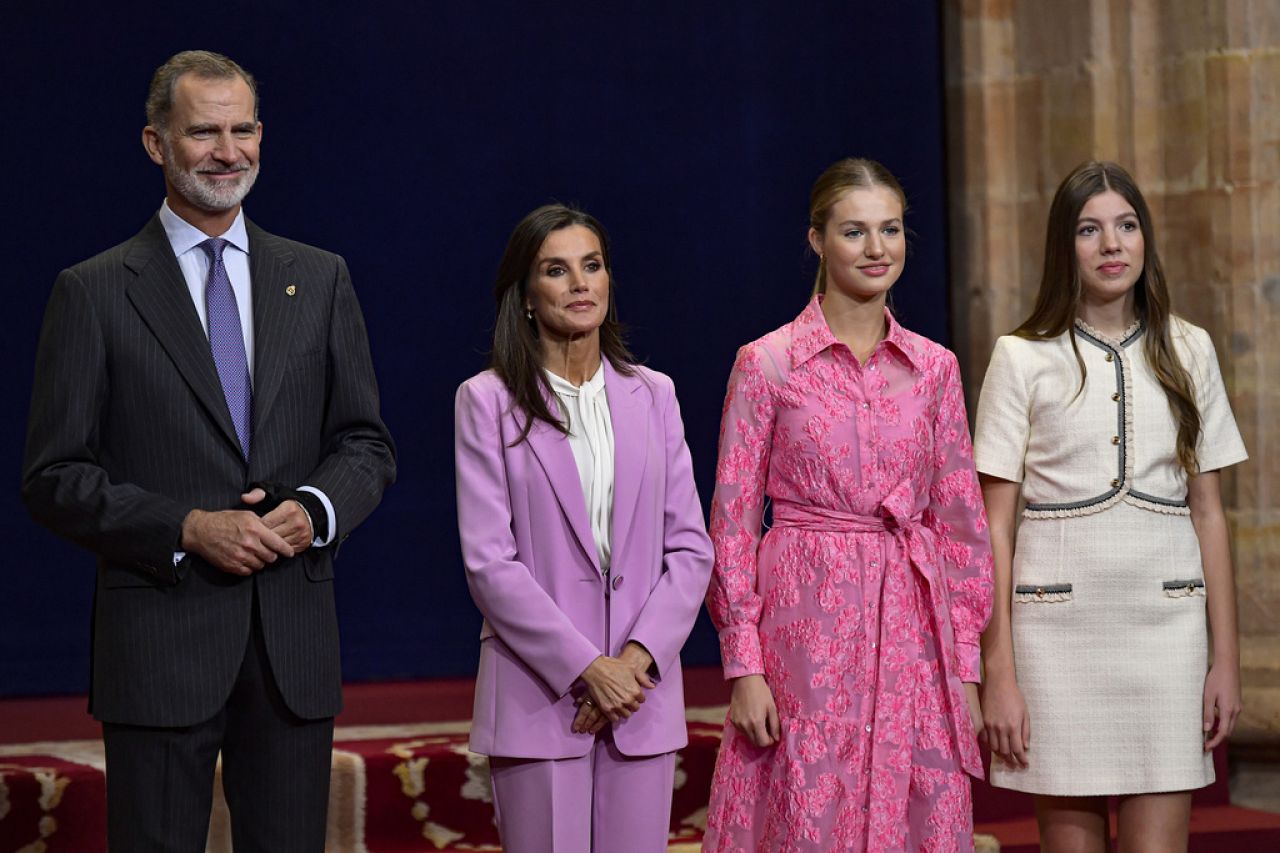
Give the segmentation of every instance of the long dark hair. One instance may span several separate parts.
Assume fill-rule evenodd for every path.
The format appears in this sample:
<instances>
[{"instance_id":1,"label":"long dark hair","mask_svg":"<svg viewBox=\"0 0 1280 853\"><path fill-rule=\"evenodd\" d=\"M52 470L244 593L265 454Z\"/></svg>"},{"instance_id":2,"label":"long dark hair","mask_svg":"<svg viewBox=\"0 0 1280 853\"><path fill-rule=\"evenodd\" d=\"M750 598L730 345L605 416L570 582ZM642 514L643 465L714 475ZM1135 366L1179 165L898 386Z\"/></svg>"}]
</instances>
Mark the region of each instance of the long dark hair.
<instances>
[{"instance_id":1,"label":"long dark hair","mask_svg":"<svg viewBox=\"0 0 1280 853\"><path fill-rule=\"evenodd\" d=\"M1143 271L1135 285L1135 314L1145 327L1144 348L1148 360L1165 395L1178 426L1176 448L1179 463L1190 474L1197 472L1196 447L1201 431L1201 419L1194 398L1193 385L1172 344L1170 332L1171 309L1168 288L1156 248L1156 240L1147 203L1130 174L1117 163L1094 161L1078 165L1059 185L1051 205L1047 227L1042 277L1033 312L1012 334L1039 341L1068 333L1081 373L1081 390L1087 373L1075 336L1074 325L1083 291L1075 248L1076 231L1080 212L1090 198L1110 190L1119 194L1134 208L1144 240Z\"/></svg>"},{"instance_id":2,"label":"long dark hair","mask_svg":"<svg viewBox=\"0 0 1280 853\"><path fill-rule=\"evenodd\" d=\"M525 310L527 287L537 256L548 235L554 231L577 225L591 230L599 240L604 265L609 277L608 310L599 331L601 353L620 374L633 375L635 360L625 344L623 327L617 319L614 282L607 234L600 222L584 211L560 203L538 207L522 219L512 232L498 268L494 289L497 306L493 343L489 365L503 380L513 397L513 405L527 417L515 445L525 440L535 420L542 420L566 435L569 430L551 410L547 401L553 392L542 368L542 352L535 321L527 316Z\"/></svg>"}]
</instances>

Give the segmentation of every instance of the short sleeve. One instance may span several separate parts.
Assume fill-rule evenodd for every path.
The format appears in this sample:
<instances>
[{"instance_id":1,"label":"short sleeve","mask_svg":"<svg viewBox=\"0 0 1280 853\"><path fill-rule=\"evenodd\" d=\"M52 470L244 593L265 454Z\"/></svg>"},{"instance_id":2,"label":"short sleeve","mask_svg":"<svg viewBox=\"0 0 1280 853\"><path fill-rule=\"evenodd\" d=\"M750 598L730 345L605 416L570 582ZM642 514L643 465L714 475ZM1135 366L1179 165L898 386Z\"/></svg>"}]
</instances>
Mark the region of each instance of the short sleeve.
<instances>
[{"instance_id":1,"label":"short sleeve","mask_svg":"<svg viewBox=\"0 0 1280 853\"><path fill-rule=\"evenodd\" d=\"M1248 456L1227 395L1213 341L1204 329L1195 329L1193 340L1196 362L1193 377L1196 401L1201 420L1201 432L1197 448L1197 459L1201 473L1217 470L1245 461Z\"/></svg>"},{"instance_id":2,"label":"short sleeve","mask_svg":"<svg viewBox=\"0 0 1280 853\"><path fill-rule=\"evenodd\" d=\"M978 404L974 442L974 465L980 473L1020 483L1024 476L1024 460L1030 432L1029 399L1026 383L1020 371L1016 349L1021 341L1010 336L1002 336L997 341L984 380Z\"/></svg>"}]
</instances>

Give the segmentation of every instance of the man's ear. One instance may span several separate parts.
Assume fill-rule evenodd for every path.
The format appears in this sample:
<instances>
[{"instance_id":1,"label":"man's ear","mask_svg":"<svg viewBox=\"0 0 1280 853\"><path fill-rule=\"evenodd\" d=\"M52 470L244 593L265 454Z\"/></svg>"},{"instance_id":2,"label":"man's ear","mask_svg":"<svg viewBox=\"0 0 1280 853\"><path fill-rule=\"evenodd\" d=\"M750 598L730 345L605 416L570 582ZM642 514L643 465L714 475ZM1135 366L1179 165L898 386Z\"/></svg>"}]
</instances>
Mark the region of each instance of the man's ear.
<instances>
[{"instance_id":1,"label":"man's ear","mask_svg":"<svg viewBox=\"0 0 1280 853\"><path fill-rule=\"evenodd\" d=\"M153 126L147 125L142 132L142 143L146 151L149 158L158 165L163 166L165 162L164 155L164 148L159 132Z\"/></svg>"}]
</instances>

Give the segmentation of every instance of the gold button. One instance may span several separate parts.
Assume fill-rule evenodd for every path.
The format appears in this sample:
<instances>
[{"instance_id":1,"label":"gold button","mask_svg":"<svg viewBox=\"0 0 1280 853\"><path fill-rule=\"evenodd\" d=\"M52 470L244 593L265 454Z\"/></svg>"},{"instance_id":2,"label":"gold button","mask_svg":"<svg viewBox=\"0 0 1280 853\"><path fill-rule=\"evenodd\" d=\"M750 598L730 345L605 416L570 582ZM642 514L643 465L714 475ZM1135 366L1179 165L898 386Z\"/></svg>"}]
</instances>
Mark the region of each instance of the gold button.
<instances>
[{"instance_id":1,"label":"gold button","mask_svg":"<svg viewBox=\"0 0 1280 853\"><path fill-rule=\"evenodd\" d=\"M1041 587L1037 587L1035 593L1036 599L1043 599L1045 594L1045 590Z\"/></svg>"},{"instance_id":2,"label":"gold button","mask_svg":"<svg viewBox=\"0 0 1280 853\"><path fill-rule=\"evenodd\" d=\"M1119 402L1120 398L1120 394L1117 392L1112 394L1111 399L1115 402Z\"/></svg>"},{"instance_id":3,"label":"gold button","mask_svg":"<svg viewBox=\"0 0 1280 853\"><path fill-rule=\"evenodd\" d=\"M1113 436L1110 442L1114 445L1119 445L1120 441L1120 440L1119 436Z\"/></svg>"},{"instance_id":4,"label":"gold button","mask_svg":"<svg viewBox=\"0 0 1280 853\"><path fill-rule=\"evenodd\" d=\"M1188 595L1194 594L1195 586L1194 584L1189 583L1186 588L1186 591Z\"/></svg>"},{"instance_id":5,"label":"gold button","mask_svg":"<svg viewBox=\"0 0 1280 853\"><path fill-rule=\"evenodd\" d=\"M1107 362L1111 362L1115 359L1113 359L1113 354L1109 352L1108 352L1105 357L1105 361Z\"/></svg>"},{"instance_id":6,"label":"gold button","mask_svg":"<svg viewBox=\"0 0 1280 853\"><path fill-rule=\"evenodd\" d=\"M1114 488L1118 487L1120 485L1120 481L1117 479L1112 479L1111 482L1111 487Z\"/></svg>"}]
</instances>

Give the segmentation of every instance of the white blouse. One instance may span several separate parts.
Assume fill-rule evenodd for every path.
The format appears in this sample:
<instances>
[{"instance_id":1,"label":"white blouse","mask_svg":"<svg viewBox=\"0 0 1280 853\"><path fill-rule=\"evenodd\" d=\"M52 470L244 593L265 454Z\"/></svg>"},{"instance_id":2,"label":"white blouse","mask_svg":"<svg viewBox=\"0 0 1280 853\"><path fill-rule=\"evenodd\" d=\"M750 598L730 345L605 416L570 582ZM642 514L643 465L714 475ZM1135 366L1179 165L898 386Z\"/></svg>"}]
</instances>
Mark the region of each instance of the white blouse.
<instances>
[{"instance_id":1,"label":"white blouse","mask_svg":"<svg viewBox=\"0 0 1280 853\"><path fill-rule=\"evenodd\" d=\"M568 440L577 466L601 568L605 572L609 571L611 552L611 524L614 478L614 441L602 362L594 375L579 387L550 371L544 371L558 399L569 430Z\"/></svg>"}]
</instances>

